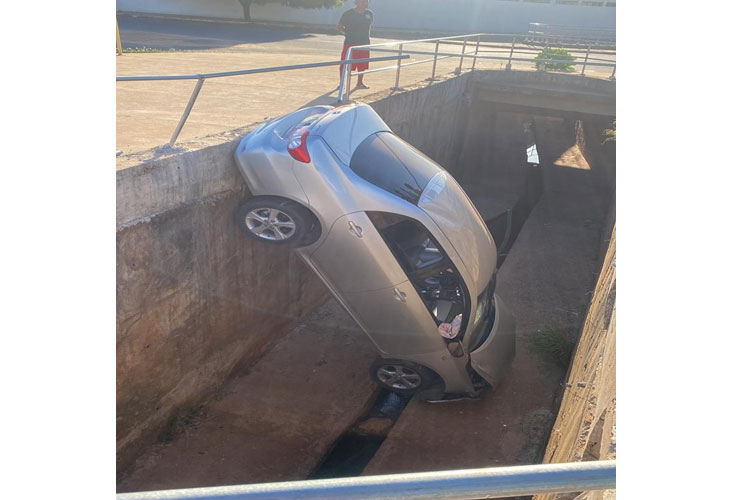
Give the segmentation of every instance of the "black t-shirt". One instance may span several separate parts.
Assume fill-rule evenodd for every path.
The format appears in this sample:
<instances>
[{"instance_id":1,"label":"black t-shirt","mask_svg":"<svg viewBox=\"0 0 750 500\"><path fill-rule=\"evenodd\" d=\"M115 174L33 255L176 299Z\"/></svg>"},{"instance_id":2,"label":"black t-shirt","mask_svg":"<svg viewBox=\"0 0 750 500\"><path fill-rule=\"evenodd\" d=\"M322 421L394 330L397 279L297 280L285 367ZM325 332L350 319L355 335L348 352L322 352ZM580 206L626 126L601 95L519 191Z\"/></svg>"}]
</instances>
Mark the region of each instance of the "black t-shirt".
<instances>
[{"instance_id":1,"label":"black t-shirt","mask_svg":"<svg viewBox=\"0 0 750 500\"><path fill-rule=\"evenodd\" d=\"M344 44L349 45L359 45L370 44L370 30L373 20L373 12L367 8L362 15L353 8L344 12L341 17L339 23L345 27L345 39Z\"/></svg>"}]
</instances>

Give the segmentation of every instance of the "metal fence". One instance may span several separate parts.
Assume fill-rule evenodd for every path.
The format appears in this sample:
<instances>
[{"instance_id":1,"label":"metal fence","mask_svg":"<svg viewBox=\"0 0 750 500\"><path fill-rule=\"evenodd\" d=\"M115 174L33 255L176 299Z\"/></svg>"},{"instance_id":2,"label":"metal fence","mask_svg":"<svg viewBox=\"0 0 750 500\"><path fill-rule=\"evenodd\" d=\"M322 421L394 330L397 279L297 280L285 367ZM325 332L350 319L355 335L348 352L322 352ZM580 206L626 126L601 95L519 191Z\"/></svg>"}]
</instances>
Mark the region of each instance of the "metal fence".
<instances>
[{"instance_id":1,"label":"metal fence","mask_svg":"<svg viewBox=\"0 0 750 500\"><path fill-rule=\"evenodd\" d=\"M549 68L566 68L581 67L581 75L584 75L587 67L612 67L610 79L614 79L616 66L614 59L616 50L608 44L603 44L600 40L583 37L573 39L531 33L523 35L509 35L482 33L464 35L363 45L349 47L345 57L350 60L355 51L374 51L396 53L400 56L405 54L432 56L404 64L399 60L392 66L353 72L351 64L346 64L342 73L338 98L339 103L349 99L352 77L388 70L395 70L395 82L392 90L400 90L399 83L402 68L423 63L432 63L432 74L428 80L434 80L437 61L448 58L458 58L458 66L453 73L462 74L465 59L471 59L471 70L475 69L477 60L486 60L507 61L505 69L510 71L513 62L524 62L536 64L539 70L545 71ZM564 48L572 59L566 59L544 49ZM427 51L410 48L413 44L434 44L434 51ZM440 46L461 48L460 52L448 52ZM611 56L612 61L604 60L600 56Z\"/></svg>"},{"instance_id":2,"label":"metal fence","mask_svg":"<svg viewBox=\"0 0 750 500\"><path fill-rule=\"evenodd\" d=\"M212 73L206 74L147 76L117 76L115 81L141 81L188 80L192 79L197 80L196 85L179 122L169 142L169 147L173 146L187 119L201 90L203 84L206 79L263 73L276 72L321 67L325 66L340 65L343 63L352 63L376 61L387 61L394 60L407 59L411 56L405 55L403 56L387 56L372 58L338 61L333 61L292 65L225 72Z\"/></svg>"},{"instance_id":3,"label":"metal fence","mask_svg":"<svg viewBox=\"0 0 750 500\"><path fill-rule=\"evenodd\" d=\"M457 76L464 71L465 58L471 59L471 70L475 69L477 60L506 61L505 70L511 70L513 63L531 63L540 71L563 68L569 71L580 66L580 74L584 75L587 68L598 67L613 68L609 79L615 79L615 49L598 39L581 36L574 39L533 33L514 35L477 33L473 34L373 44L350 47L344 60L253 69L205 74L148 76L117 76L116 81L184 80L189 79L197 80L195 87L178 124L168 143L170 147L174 145L189 116L205 79L273 72L278 72L337 65L343 65L337 102L349 101L352 76L392 70L396 72L393 90L400 90L399 86L402 69L412 65L432 63L432 71L429 80L434 80L438 61L450 58L458 59L458 65L454 72ZM396 61L395 65L353 72L351 65L362 62L377 62ZM378 57L367 57L352 59L353 52L362 50L395 54ZM544 49L565 48L572 59L564 59ZM412 47L418 44L434 44L434 50L422 50ZM413 55L426 57L405 63Z\"/></svg>"},{"instance_id":4,"label":"metal fence","mask_svg":"<svg viewBox=\"0 0 750 500\"><path fill-rule=\"evenodd\" d=\"M614 460L600 461L534 465L388 475L230 486L117 494L117 500L329 500L334 499L363 500L462 500L502 498L549 493L563 493L610 489L614 489L616 482L616 464Z\"/></svg>"}]
</instances>

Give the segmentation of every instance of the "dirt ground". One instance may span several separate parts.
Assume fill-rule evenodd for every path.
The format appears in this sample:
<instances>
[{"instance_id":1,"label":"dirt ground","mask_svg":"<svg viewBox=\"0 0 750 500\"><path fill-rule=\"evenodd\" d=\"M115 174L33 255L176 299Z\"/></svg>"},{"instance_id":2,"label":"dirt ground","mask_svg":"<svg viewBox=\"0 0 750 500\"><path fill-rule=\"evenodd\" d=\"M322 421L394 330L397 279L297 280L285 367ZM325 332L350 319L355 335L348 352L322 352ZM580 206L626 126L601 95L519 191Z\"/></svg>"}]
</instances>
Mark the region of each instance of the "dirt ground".
<instances>
[{"instance_id":1,"label":"dirt ground","mask_svg":"<svg viewBox=\"0 0 750 500\"><path fill-rule=\"evenodd\" d=\"M148 448L128 471L119 471L117 492L144 491L306 479L339 436L348 429L369 405L377 389L369 379L367 368L375 356L375 350L353 321L335 301L330 300L307 317L284 337L257 363L228 383L211 401L178 424L163 430L162 441Z\"/></svg>"}]
</instances>

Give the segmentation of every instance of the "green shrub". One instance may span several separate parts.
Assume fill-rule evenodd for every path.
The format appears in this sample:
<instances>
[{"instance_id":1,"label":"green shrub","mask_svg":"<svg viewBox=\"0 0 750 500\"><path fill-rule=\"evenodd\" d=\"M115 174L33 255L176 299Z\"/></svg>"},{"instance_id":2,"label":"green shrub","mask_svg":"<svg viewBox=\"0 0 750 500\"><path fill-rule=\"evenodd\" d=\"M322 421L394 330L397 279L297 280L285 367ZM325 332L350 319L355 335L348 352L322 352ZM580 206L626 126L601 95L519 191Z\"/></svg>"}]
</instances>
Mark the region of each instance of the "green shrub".
<instances>
[{"instance_id":1,"label":"green shrub","mask_svg":"<svg viewBox=\"0 0 750 500\"><path fill-rule=\"evenodd\" d=\"M538 61L534 62L538 70L543 63L545 63L546 69L550 70L567 71L573 71L574 69L573 65L562 62L545 62L551 60L561 61L559 60L568 61L574 61L575 57L570 54L567 50L560 48L545 48L534 58Z\"/></svg>"}]
</instances>

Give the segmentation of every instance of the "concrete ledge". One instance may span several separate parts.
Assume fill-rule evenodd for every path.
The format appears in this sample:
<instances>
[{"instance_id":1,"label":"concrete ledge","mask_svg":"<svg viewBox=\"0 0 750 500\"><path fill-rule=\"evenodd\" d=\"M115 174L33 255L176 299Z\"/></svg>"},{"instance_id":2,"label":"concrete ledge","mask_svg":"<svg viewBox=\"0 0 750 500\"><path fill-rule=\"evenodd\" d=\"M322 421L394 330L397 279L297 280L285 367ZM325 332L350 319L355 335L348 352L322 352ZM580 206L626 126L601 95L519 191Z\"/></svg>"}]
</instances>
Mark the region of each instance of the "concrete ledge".
<instances>
[{"instance_id":1,"label":"concrete ledge","mask_svg":"<svg viewBox=\"0 0 750 500\"><path fill-rule=\"evenodd\" d=\"M185 204L227 191L236 191L242 188L243 184L241 177L233 161L233 152L240 140L236 139L229 142L191 152L145 163L129 168L117 171L117 204L116 215L118 228L169 210Z\"/></svg>"}]
</instances>

